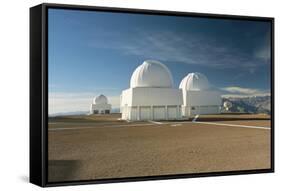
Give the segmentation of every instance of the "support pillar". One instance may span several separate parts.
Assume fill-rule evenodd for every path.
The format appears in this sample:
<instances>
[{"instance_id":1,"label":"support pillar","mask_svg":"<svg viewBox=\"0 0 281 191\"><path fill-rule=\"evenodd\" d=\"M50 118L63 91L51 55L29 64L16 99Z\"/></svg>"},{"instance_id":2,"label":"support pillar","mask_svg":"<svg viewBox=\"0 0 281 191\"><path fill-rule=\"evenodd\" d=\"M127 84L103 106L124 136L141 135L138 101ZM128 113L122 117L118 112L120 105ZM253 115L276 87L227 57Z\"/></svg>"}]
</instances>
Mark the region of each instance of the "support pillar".
<instances>
[{"instance_id":1,"label":"support pillar","mask_svg":"<svg viewBox=\"0 0 281 191\"><path fill-rule=\"evenodd\" d=\"M175 118L179 119L180 118L179 113L180 113L179 109L179 105L175 106L177 107L176 115L177 117Z\"/></svg>"},{"instance_id":2,"label":"support pillar","mask_svg":"<svg viewBox=\"0 0 281 191\"><path fill-rule=\"evenodd\" d=\"M168 109L166 104L165 109L165 120L168 120Z\"/></svg>"},{"instance_id":3,"label":"support pillar","mask_svg":"<svg viewBox=\"0 0 281 191\"><path fill-rule=\"evenodd\" d=\"M137 112L138 120L142 120L140 118L140 106L137 106Z\"/></svg>"},{"instance_id":4,"label":"support pillar","mask_svg":"<svg viewBox=\"0 0 281 191\"><path fill-rule=\"evenodd\" d=\"M154 120L154 115L153 106L150 106L150 116L151 120Z\"/></svg>"}]
</instances>

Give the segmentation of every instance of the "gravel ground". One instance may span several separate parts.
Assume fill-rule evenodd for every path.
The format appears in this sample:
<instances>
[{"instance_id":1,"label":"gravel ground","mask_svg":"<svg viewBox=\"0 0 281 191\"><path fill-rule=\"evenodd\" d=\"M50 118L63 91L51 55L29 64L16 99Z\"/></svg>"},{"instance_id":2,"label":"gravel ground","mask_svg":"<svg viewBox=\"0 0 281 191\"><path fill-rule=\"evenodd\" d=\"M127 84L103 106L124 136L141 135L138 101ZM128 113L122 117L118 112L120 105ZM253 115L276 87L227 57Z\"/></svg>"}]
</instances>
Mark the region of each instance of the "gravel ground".
<instances>
[{"instance_id":1,"label":"gravel ground","mask_svg":"<svg viewBox=\"0 0 281 191\"><path fill-rule=\"evenodd\" d=\"M117 120L120 116L116 115L98 116L75 116L50 119L48 136L49 142L49 159L48 178L50 182L128 177L191 173L208 172L228 171L270 168L270 130L223 126L201 124L189 122L185 123L169 122L162 122L166 124L155 124L147 122L130 123ZM209 116L209 118L220 118L215 122L222 122L230 124L240 124L262 126L269 125L269 117L260 119L260 117L255 115L247 115L235 116L235 120L226 120L221 116ZM69 128L62 130L50 130L52 129ZM205 116L198 118L199 122Z\"/></svg>"}]
</instances>

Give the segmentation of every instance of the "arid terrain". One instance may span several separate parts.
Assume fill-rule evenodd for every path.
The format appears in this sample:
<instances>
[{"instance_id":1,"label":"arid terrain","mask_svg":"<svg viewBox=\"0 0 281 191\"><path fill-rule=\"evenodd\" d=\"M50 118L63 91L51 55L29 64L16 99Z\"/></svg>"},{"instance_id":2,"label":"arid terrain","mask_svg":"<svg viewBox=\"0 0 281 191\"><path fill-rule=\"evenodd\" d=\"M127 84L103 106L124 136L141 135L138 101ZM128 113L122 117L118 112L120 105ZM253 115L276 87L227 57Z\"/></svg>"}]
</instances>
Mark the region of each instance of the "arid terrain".
<instances>
[{"instance_id":1,"label":"arid terrain","mask_svg":"<svg viewBox=\"0 0 281 191\"><path fill-rule=\"evenodd\" d=\"M49 118L48 145L48 155L49 159L48 178L50 182L97 179L127 177L145 176L207 172L230 171L256 169L265 169L270 168L270 117L266 115L240 114L228 114L199 116L196 121L192 119L183 121L163 121L129 122L120 120L120 114L110 114L108 115L75 116L53 117Z\"/></svg>"}]
</instances>

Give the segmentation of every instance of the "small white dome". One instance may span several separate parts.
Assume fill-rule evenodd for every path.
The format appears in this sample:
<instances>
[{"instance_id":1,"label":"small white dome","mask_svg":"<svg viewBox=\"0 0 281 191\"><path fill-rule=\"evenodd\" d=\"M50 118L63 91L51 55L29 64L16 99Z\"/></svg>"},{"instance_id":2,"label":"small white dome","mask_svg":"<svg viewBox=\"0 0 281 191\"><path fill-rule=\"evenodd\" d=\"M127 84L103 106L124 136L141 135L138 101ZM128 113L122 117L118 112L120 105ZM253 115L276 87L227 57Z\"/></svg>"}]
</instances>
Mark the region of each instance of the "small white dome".
<instances>
[{"instance_id":1,"label":"small white dome","mask_svg":"<svg viewBox=\"0 0 281 191\"><path fill-rule=\"evenodd\" d=\"M93 100L93 104L107 104L108 102L107 97L101 94L102 95L96 96Z\"/></svg>"},{"instance_id":2,"label":"small white dome","mask_svg":"<svg viewBox=\"0 0 281 191\"><path fill-rule=\"evenodd\" d=\"M186 91L191 90L205 90L210 88L208 80L206 76L200 73L194 72L196 73L190 73L184 78L183 79L180 84L179 88Z\"/></svg>"},{"instance_id":3,"label":"small white dome","mask_svg":"<svg viewBox=\"0 0 281 191\"><path fill-rule=\"evenodd\" d=\"M130 83L130 87L132 88L137 87L152 87L171 88L173 85L173 81L172 76L168 68L163 64L158 61L152 60L146 60L141 65L136 68L131 77Z\"/></svg>"},{"instance_id":4,"label":"small white dome","mask_svg":"<svg viewBox=\"0 0 281 191\"><path fill-rule=\"evenodd\" d=\"M225 101L223 104L224 107L227 108L231 108L232 107L232 103L229 101Z\"/></svg>"}]
</instances>

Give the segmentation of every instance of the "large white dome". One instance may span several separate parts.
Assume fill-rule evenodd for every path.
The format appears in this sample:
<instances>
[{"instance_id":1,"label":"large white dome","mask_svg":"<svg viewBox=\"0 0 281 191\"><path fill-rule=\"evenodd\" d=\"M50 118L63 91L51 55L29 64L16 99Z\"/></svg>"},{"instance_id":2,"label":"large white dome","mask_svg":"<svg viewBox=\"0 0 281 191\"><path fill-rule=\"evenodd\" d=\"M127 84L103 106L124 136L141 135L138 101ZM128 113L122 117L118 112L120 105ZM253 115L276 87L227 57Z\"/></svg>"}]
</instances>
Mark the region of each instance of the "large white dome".
<instances>
[{"instance_id":1,"label":"large white dome","mask_svg":"<svg viewBox=\"0 0 281 191\"><path fill-rule=\"evenodd\" d=\"M206 76L200 73L194 72L196 73L190 73L184 78L183 79L180 84L179 88L186 91L191 90L205 90L210 88L208 80Z\"/></svg>"},{"instance_id":2,"label":"large white dome","mask_svg":"<svg viewBox=\"0 0 281 191\"><path fill-rule=\"evenodd\" d=\"M172 76L168 68L163 64L158 61L152 60L146 60L141 65L136 68L131 77L130 83L130 87L132 88L137 87L152 87L171 88L173 85L173 81Z\"/></svg>"},{"instance_id":3,"label":"large white dome","mask_svg":"<svg viewBox=\"0 0 281 191\"><path fill-rule=\"evenodd\" d=\"M107 104L108 102L107 97L101 94L101 95L94 97L93 102L93 104Z\"/></svg>"}]
</instances>

